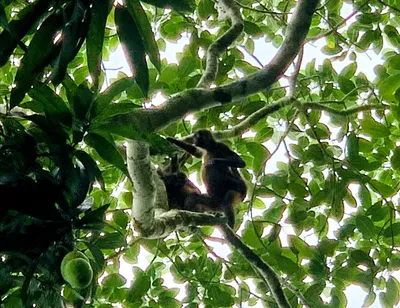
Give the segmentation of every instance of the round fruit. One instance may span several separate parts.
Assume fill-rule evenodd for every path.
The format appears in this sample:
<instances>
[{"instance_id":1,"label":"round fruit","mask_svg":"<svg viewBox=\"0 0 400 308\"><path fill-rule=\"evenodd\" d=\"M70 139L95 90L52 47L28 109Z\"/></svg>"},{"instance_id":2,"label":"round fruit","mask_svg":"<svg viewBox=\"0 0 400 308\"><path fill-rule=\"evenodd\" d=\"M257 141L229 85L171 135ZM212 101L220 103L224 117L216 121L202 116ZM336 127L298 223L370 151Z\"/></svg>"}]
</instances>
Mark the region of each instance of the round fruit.
<instances>
[{"instance_id":1,"label":"round fruit","mask_svg":"<svg viewBox=\"0 0 400 308\"><path fill-rule=\"evenodd\" d=\"M67 254L62 261L61 266L61 273L64 280L70 284L72 288L81 289L86 288L90 283L93 277L93 271L89 262L88 258L82 253L78 251L74 251Z\"/></svg>"}]
</instances>

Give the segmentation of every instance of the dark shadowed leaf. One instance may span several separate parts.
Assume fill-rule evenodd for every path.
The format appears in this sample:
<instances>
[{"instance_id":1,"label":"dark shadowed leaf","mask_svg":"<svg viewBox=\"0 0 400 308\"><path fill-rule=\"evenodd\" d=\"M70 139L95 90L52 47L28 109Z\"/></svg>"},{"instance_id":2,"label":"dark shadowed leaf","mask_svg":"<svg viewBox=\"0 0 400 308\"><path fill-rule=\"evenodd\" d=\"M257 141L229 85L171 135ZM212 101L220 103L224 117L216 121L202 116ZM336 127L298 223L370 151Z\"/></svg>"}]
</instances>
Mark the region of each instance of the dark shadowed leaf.
<instances>
[{"instance_id":1,"label":"dark shadowed leaf","mask_svg":"<svg viewBox=\"0 0 400 308\"><path fill-rule=\"evenodd\" d=\"M142 6L138 0L129 0L127 3L128 9L136 24L139 32L142 38L145 50L148 55L150 60L159 72L161 69L161 64L158 46L155 40L154 34L146 14Z\"/></svg>"},{"instance_id":2,"label":"dark shadowed leaf","mask_svg":"<svg viewBox=\"0 0 400 308\"><path fill-rule=\"evenodd\" d=\"M95 245L101 249L115 249L123 247L126 245L125 237L120 233L116 232L112 232L114 233L107 233L100 237L98 239L95 243Z\"/></svg>"},{"instance_id":3,"label":"dark shadowed leaf","mask_svg":"<svg viewBox=\"0 0 400 308\"><path fill-rule=\"evenodd\" d=\"M53 14L44 21L30 43L27 51L21 61L21 64L15 77L15 82L16 86L12 89L10 101L11 108L18 105L22 100L32 85L37 74L57 56L60 46L59 42L54 43L54 38L57 32L62 28L63 20L59 14Z\"/></svg>"},{"instance_id":4,"label":"dark shadowed leaf","mask_svg":"<svg viewBox=\"0 0 400 308\"><path fill-rule=\"evenodd\" d=\"M89 212L89 211L85 213L85 214L79 221L79 225L85 225L92 224L100 222L103 222L105 218L105 212L108 208L110 205L111 204L107 204L102 206L101 207Z\"/></svg>"},{"instance_id":5,"label":"dark shadowed leaf","mask_svg":"<svg viewBox=\"0 0 400 308\"><path fill-rule=\"evenodd\" d=\"M86 170L88 173L91 180L92 182L95 178L97 180L103 190L105 190L104 180L101 172L98 166L91 156L87 153L81 150L78 150L74 152L75 155L79 160L84 165Z\"/></svg>"},{"instance_id":6,"label":"dark shadowed leaf","mask_svg":"<svg viewBox=\"0 0 400 308\"><path fill-rule=\"evenodd\" d=\"M98 95L92 106L90 113L91 114L90 118L95 119L99 115L106 112L108 107L112 101L114 97L120 94L135 84L134 77L125 77L127 78L122 78L114 82L104 91Z\"/></svg>"},{"instance_id":7,"label":"dark shadowed leaf","mask_svg":"<svg viewBox=\"0 0 400 308\"><path fill-rule=\"evenodd\" d=\"M49 78L55 84L59 84L63 80L69 63L74 59L85 39L88 31L89 23L88 2L79 0L75 2L75 5L71 17L64 26L60 52L53 66L52 72Z\"/></svg>"},{"instance_id":8,"label":"dark shadowed leaf","mask_svg":"<svg viewBox=\"0 0 400 308\"><path fill-rule=\"evenodd\" d=\"M18 43L38 21L46 11L51 0L40 0L28 5L22 10L17 14L16 18L9 22L8 26L2 28L5 28L0 35L0 67L4 65L8 61L10 56L16 47Z\"/></svg>"},{"instance_id":9,"label":"dark shadowed leaf","mask_svg":"<svg viewBox=\"0 0 400 308\"><path fill-rule=\"evenodd\" d=\"M84 121L86 120L86 115L89 109L94 98L93 94L88 87L86 82L85 82L81 84L80 84L75 94L73 103L73 107L75 114L79 120Z\"/></svg>"},{"instance_id":10,"label":"dark shadowed leaf","mask_svg":"<svg viewBox=\"0 0 400 308\"><path fill-rule=\"evenodd\" d=\"M106 161L110 163L119 169L127 175L127 171L125 163L120 153L115 146L115 145L105 138L97 134L93 133L89 133L89 134L85 136L84 140L86 144L87 144L96 150L99 155Z\"/></svg>"},{"instance_id":11,"label":"dark shadowed leaf","mask_svg":"<svg viewBox=\"0 0 400 308\"><path fill-rule=\"evenodd\" d=\"M66 193L66 198L70 205L75 208L81 204L85 199L89 189L90 182L88 173L83 165L79 165L72 169L71 169L65 181L66 189L67 195Z\"/></svg>"},{"instance_id":12,"label":"dark shadowed leaf","mask_svg":"<svg viewBox=\"0 0 400 308\"><path fill-rule=\"evenodd\" d=\"M149 84L149 75L146 58L144 43L139 31L138 26L130 14L127 8L119 5L115 9L115 23L117 27L117 31L124 53L133 75L143 94L146 98L148 96Z\"/></svg>"},{"instance_id":13,"label":"dark shadowed leaf","mask_svg":"<svg viewBox=\"0 0 400 308\"><path fill-rule=\"evenodd\" d=\"M85 242L84 242L85 244L88 248L94 259L100 270L103 269L103 268L105 264L104 256L101 250L97 246L92 244L93 243Z\"/></svg>"},{"instance_id":14,"label":"dark shadowed leaf","mask_svg":"<svg viewBox=\"0 0 400 308\"><path fill-rule=\"evenodd\" d=\"M99 88L99 78L101 71L102 52L104 39L105 29L107 18L112 6L112 0L94 0L90 12L90 23L86 40L87 60L88 67L93 83L95 89Z\"/></svg>"},{"instance_id":15,"label":"dark shadowed leaf","mask_svg":"<svg viewBox=\"0 0 400 308\"><path fill-rule=\"evenodd\" d=\"M29 92L29 96L38 101L42 103L47 117L50 121L58 125L60 122L67 126L71 126L72 122L72 116L70 111L68 107L61 97L57 95L54 91L47 86L41 83L36 82L33 88Z\"/></svg>"}]
</instances>

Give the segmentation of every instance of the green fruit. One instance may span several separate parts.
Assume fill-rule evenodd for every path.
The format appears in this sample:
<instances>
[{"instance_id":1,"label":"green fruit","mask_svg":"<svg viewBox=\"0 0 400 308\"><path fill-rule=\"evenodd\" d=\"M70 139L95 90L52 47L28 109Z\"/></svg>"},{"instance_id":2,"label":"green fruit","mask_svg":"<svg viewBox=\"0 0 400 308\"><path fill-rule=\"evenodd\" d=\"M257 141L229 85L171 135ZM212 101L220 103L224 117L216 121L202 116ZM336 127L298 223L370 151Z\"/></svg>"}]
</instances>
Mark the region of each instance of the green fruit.
<instances>
[{"instance_id":1,"label":"green fruit","mask_svg":"<svg viewBox=\"0 0 400 308\"><path fill-rule=\"evenodd\" d=\"M90 283L93 277L93 271L89 262L88 258L82 253L78 251L74 251L67 254L63 259L61 263L61 273L64 280L70 284L72 288L81 289L86 288Z\"/></svg>"}]
</instances>

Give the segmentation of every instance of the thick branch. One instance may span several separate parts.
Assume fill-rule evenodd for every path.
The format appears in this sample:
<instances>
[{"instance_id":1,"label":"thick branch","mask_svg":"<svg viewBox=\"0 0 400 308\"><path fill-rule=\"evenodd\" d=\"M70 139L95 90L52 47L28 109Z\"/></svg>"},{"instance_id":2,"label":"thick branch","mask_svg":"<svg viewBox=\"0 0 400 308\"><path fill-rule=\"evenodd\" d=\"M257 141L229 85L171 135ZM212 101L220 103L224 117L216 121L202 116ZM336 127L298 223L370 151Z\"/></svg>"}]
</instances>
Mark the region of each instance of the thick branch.
<instances>
[{"instance_id":1,"label":"thick branch","mask_svg":"<svg viewBox=\"0 0 400 308\"><path fill-rule=\"evenodd\" d=\"M287 96L280 99L274 103L266 106L258 110L238 124L230 128L230 129L214 132L215 139L226 139L242 135L245 132L249 129L259 121L263 119L269 115L281 109L282 108L292 104L296 99L293 97Z\"/></svg>"},{"instance_id":2,"label":"thick branch","mask_svg":"<svg viewBox=\"0 0 400 308\"><path fill-rule=\"evenodd\" d=\"M249 261L255 270L263 279L267 284L279 308L289 308L291 307L283 291L282 287L278 278L276 274L271 267L264 262L261 258L242 242L240 238L233 232L233 230L226 225L222 225L221 227L223 230L226 238L243 256L243 257Z\"/></svg>"},{"instance_id":3,"label":"thick branch","mask_svg":"<svg viewBox=\"0 0 400 308\"><path fill-rule=\"evenodd\" d=\"M132 213L135 229L142 237L151 238L159 238L164 237L177 230L186 229L191 226L212 225L218 225L222 223L226 223L226 218L220 214L197 213L185 211L168 211L167 196L164 184L150 162L149 147L147 143L129 140L127 146L127 154L128 170L134 187L134 191L132 209Z\"/></svg>"},{"instance_id":4,"label":"thick branch","mask_svg":"<svg viewBox=\"0 0 400 308\"><path fill-rule=\"evenodd\" d=\"M151 109L141 109L128 115L121 115L109 118L111 126L118 122L121 126L130 127L134 130L145 131L156 131L189 114L210 107L235 101L266 89L279 79L293 61L306 38L318 0L299 0L290 22L287 28L284 41L276 56L273 59L265 68L242 79L213 89L201 89L197 88L184 91L169 99L161 106ZM103 122L102 125L108 125Z\"/></svg>"},{"instance_id":5,"label":"thick branch","mask_svg":"<svg viewBox=\"0 0 400 308\"><path fill-rule=\"evenodd\" d=\"M215 79L218 69L218 58L221 53L225 50L239 37L242 32L244 27L244 23L239 9L236 4L233 0L219 0L217 3L223 7L221 8L224 12L231 20L232 25L228 31L227 31L213 43L209 47L207 51L206 69L202 77L196 86L200 88L205 88L210 86L210 85Z\"/></svg>"}]
</instances>

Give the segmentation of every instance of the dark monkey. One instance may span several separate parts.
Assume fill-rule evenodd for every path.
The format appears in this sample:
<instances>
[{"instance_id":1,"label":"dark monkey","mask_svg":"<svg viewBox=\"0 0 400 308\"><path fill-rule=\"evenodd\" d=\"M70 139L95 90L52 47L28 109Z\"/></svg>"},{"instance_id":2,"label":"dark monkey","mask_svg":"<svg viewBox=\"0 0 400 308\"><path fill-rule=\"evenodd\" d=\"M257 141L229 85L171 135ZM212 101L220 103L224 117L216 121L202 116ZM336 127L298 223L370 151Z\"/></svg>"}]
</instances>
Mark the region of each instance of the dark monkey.
<instances>
[{"instance_id":1,"label":"dark monkey","mask_svg":"<svg viewBox=\"0 0 400 308\"><path fill-rule=\"evenodd\" d=\"M215 140L212 134L209 130L199 130L194 135L194 145L185 143L185 142L168 137L167 140L181 148L192 155L202 158L202 178L207 190L209 196L218 203L217 209L222 210L227 217L229 226L233 229L235 221L235 213L234 206L239 203L245 198L247 191L246 184L236 168L241 168L245 167L245 162L225 144Z\"/></svg>"},{"instance_id":2,"label":"dark monkey","mask_svg":"<svg viewBox=\"0 0 400 308\"><path fill-rule=\"evenodd\" d=\"M196 187L180 169L181 162L187 161L187 156L186 154L180 159L176 156L173 157L169 166L163 170L157 170L166 187L166 192L167 192L169 208L183 210L199 212L203 212L207 210L216 210L216 203L208 196L201 194L200 190Z\"/></svg>"}]
</instances>

